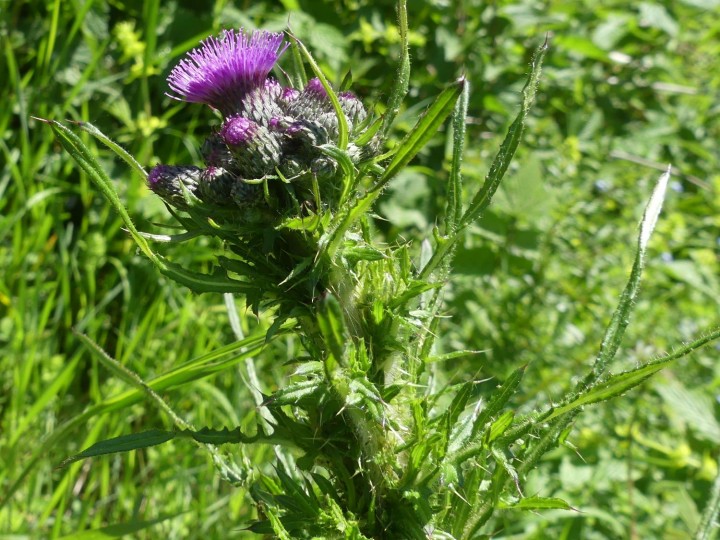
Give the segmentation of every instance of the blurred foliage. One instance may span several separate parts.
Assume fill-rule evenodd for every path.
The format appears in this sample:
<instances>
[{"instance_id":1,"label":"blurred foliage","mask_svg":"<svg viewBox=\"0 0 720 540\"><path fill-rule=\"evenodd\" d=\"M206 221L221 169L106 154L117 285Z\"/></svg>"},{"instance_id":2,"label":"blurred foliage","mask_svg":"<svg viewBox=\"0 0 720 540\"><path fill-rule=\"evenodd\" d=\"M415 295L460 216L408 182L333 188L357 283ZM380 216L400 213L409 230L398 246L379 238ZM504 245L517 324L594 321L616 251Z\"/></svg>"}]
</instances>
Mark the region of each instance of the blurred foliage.
<instances>
[{"instance_id":1,"label":"blurred foliage","mask_svg":"<svg viewBox=\"0 0 720 540\"><path fill-rule=\"evenodd\" d=\"M192 295L163 279L135 250L116 217L33 116L91 121L149 167L159 162L197 163L199 143L219 121L210 111L169 101L164 78L180 54L223 27L293 28L336 84L351 68L356 92L370 103L379 103L388 91L399 49L392 1L331 0L199 4L185 1L40 2L29 0L1 5L0 22L2 85L6 99L0 121L0 494L29 466L19 492L0 511L0 532L54 538L108 525L169 517L138 537L246 537L240 526L253 517L243 492L221 480L209 459L186 443L55 469L60 460L99 439L169 423L151 403L93 419L28 463L27 456L56 426L127 387L99 366L70 331L74 327L146 378L235 340L220 297ZM472 85L465 174L469 190L481 181L517 106L531 51L548 34L552 39L541 88L518 158L490 212L467 235L460 249L438 353L470 348L486 352L446 367L450 380L484 379L488 391L517 367L530 364L514 405L524 410L557 396L589 365L629 271L637 223L657 172L672 162L675 181L652 243L643 288L616 371L649 360L717 322L719 305L720 157L720 72L715 68L720 51L718 0L622 2L414 1L410 5L412 89L396 128L399 139L445 83L464 73ZM530 476L525 492L564 498L583 513L507 511L494 517L495 536L523 538L686 538L694 528L718 466L718 349L709 348L690 357L619 402L586 410L564 447L551 453ZM283 365L301 350L289 337L256 357L259 381L247 384L235 369L164 394L191 421L208 426L251 425L255 412L249 385L273 391L292 369ZM444 205L446 140L441 134L382 197L377 224L391 243L424 239ZM125 167L97 149L141 230L167 220L164 208ZM177 262L207 263L201 244L171 252ZM233 447L226 450L236 460L267 461L271 448L253 448L250 456ZM239 301L245 333L268 323L244 312Z\"/></svg>"}]
</instances>

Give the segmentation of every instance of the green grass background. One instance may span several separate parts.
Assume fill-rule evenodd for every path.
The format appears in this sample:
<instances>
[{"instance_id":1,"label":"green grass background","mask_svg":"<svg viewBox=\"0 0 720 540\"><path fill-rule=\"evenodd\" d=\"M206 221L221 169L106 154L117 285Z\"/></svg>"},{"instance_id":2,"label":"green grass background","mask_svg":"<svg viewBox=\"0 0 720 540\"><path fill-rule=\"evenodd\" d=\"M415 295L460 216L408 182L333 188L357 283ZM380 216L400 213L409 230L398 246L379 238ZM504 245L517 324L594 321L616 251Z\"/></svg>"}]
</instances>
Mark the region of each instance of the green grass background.
<instances>
[{"instance_id":1,"label":"green grass background","mask_svg":"<svg viewBox=\"0 0 720 540\"><path fill-rule=\"evenodd\" d=\"M188 441L56 467L65 458L99 440L150 428L170 428L172 423L151 400L114 408L107 404L129 386L104 368L71 330L85 333L109 354L147 380L236 340L221 295L195 295L162 277L136 249L115 214L36 117L91 121L149 167L158 163L199 163L198 145L218 122L208 109L168 100L164 78L182 53L225 26L282 30L288 22L336 84L351 68L356 93L379 108L389 89L398 52L392 1L285 1L280 2L36 1L0 2L0 167L0 499L0 533L17 538L82 538L78 533L118 524L146 529L130 534L137 538L244 538L243 525L255 515L246 492L223 481L207 452ZM675 168L671 191L651 246L642 294L613 372L643 363L719 323L720 222L720 1L714 0L623 2L446 1L412 0L409 6L412 69L411 90L393 136L400 138L445 83L464 73L472 85L465 175L469 193L480 183L518 106L531 51L550 33L551 44L539 93L519 154L490 212L467 235L457 257L439 346L443 353L459 349L485 350L484 355L443 365L449 382L485 378L488 390L521 364L530 364L514 406L527 409L559 397L590 364L630 269L641 210L659 173L671 162ZM718 347L711 346L686 358L627 397L585 411L565 445L550 453L525 482L525 494L562 497L582 512L499 513L492 525L500 538L686 538L695 527L717 469L720 440ZM249 426L256 410L248 385L257 385L267 393L281 386L292 368L284 365L302 352L290 336L207 377L162 392L167 403L196 426ZM408 240L419 246L445 203L447 137L442 132L386 192L378 207L387 241ZM97 152L141 231L163 232L171 217L142 181L103 147ZM189 245L159 247L172 260L200 270L211 269L213 246L200 239ZM274 451L266 447L223 447L233 461L250 460L270 475ZM267 312L255 318L238 298L236 304L244 334L260 333L273 321ZM108 529L83 538L114 537L123 529ZM259 380L248 380L250 360Z\"/></svg>"}]
</instances>

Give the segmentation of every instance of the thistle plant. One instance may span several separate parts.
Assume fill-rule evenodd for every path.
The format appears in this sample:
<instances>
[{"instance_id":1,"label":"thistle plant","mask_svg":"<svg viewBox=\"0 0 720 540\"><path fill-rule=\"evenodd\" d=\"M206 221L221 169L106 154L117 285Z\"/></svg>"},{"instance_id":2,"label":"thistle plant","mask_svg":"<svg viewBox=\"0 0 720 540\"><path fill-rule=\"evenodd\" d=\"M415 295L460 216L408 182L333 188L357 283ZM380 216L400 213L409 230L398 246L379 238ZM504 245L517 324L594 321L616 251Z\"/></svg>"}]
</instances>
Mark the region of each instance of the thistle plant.
<instances>
[{"instance_id":1,"label":"thistle plant","mask_svg":"<svg viewBox=\"0 0 720 540\"><path fill-rule=\"evenodd\" d=\"M153 381L144 382L88 343L114 372L137 387L125 400L126 404L147 394L172 417L177 429L135 433L96 444L67 461L150 446L185 437L207 446L226 479L248 486L257 508L257 520L246 525L251 531L280 538L477 538L486 533L496 510L572 509L570 501L523 492L523 481L547 451L563 442L582 407L621 395L682 356L720 336L718 330L662 358L628 372L612 374L610 370L637 297L647 244L659 214L670 172L661 176L642 219L634 266L593 365L570 393L526 415L515 412L510 401L521 384L525 367L517 368L486 401L480 400L475 380L445 386L441 372L443 363L474 352L461 350L438 354L436 344L443 307L443 292L451 277L454 248L467 227L482 217L515 155L538 85L547 42L535 50L519 111L481 187L464 186L461 172L469 87L463 77L445 87L401 142L389 147L392 125L408 89L410 67L405 2L398 2L402 54L394 87L382 115L348 90L349 79L338 88L330 84L302 43L290 34L230 30L204 41L173 69L168 78L171 98L212 107L223 118L202 143L202 164L158 164L148 172L119 146L88 123L79 125L124 159L163 201L184 232L170 237L138 232L115 192L111 181L71 126L48 120L61 143L117 209L139 248L164 274L199 293L243 295L254 312L268 314L274 319L264 336L252 336ZM184 422L158 394L173 381L210 374L219 354L234 353L238 359L261 353L264 344L286 334L297 334L306 352L289 377L270 396L257 393L258 419L255 431L248 434L235 427L199 429ZM446 207L427 243L387 245L373 226L373 205L385 188L450 117L452 149ZM201 236L219 239L224 247L215 255L216 271L210 275L180 266L155 252L147 241L183 242ZM239 466L216 446L223 444L276 446L275 475L266 474L260 464ZM292 56L295 71L289 76L273 68L284 53ZM709 505L702 526L709 529L718 501Z\"/></svg>"}]
</instances>

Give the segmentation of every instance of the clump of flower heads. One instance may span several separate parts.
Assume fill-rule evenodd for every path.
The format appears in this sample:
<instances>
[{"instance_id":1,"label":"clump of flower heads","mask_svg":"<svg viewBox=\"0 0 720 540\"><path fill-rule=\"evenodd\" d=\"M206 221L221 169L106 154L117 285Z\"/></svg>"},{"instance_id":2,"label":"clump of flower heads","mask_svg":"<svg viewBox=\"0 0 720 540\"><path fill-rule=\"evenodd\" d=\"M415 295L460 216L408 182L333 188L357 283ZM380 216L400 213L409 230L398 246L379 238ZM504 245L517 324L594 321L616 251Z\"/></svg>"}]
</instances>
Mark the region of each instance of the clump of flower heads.
<instances>
[{"instance_id":1,"label":"clump of flower heads","mask_svg":"<svg viewBox=\"0 0 720 540\"><path fill-rule=\"evenodd\" d=\"M250 216L286 216L290 210L310 201L316 201L318 188L322 196L321 204L332 210L338 201L340 165L327 149L337 145L339 134L338 115L320 79L312 79L301 89L285 86L268 75L288 46L281 33L263 32L248 33L226 29L220 38L207 38L171 71L168 81L174 99L208 105L223 114L223 124L206 138L201 151L205 167L174 165L157 165L148 176L149 187L173 207L186 210L190 207L222 207L233 215L233 219L242 221ZM367 112L358 98L350 92L340 92L337 97L353 140L368 127ZM350 141L343 154L355 165L372 157L378 144L369 136L370 142L360 146Z\"/></svg>"}]
</instances>

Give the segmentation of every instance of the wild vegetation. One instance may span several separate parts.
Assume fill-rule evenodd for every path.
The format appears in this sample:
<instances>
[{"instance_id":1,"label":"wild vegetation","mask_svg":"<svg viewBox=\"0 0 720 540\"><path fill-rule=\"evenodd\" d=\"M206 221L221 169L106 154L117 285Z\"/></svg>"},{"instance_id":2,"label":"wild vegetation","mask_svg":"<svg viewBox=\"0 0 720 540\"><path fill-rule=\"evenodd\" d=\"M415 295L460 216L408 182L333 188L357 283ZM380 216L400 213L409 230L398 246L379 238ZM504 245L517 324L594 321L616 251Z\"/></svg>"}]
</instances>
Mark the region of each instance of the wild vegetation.
<instances>
[{"instance_id":1,"label":"wild vegetation","mask_svg":"<svg viewBox=\"0 0 720 540\"><path fill-rule=\"evenodd\" d=\"M179 2L58 2L19 2L0 10L6 106L0 109L0 266L0 532L30 537L249 538L268 533L281 537L373 537L658 538L712 538L718 509L718 346L720 199L718 32L717 0L638 4L577 2L547 6L533 2L412 2L406 32L399 31L395 2L263 2L195 7ZM230 263L220 264L244 283L239 295L176 282L181 268L212 275L229 251L245 262L263 242L243 251L219 233L170 244L132 230L177 236L169 209L149 190L144 174L158 164L203 164L202 143L223 121L207 107L169 100L166 77L185 53L224 28L290 31L302 45L284 52L273 75L299 85L320 74L338 95L347 83L371 116L350 142L379 117L378 151L333 170L352 189L376 190L371 213L343 218L350 191L315 200L311 174L295 199L280 190L273 200L293 206L272 229L308 243L281 261L292 289L267 270L248 277ZM506 173L491 164L510 145L518 117L524 129ZM392 104L403 93L403 41L409 45L408 91L396 112ZM655 225L662 189L644 211L659 178L670 187ZM347 308L342 291L375 301ZM405 286L383 298L380 277ZM431 257L461 228L444 261ZM397 364L396 351L402 351L416 363ZM340 165L344 155L325 148ZM400 373L385 373L393 361Z\"/></svg>"}]
</instances>

